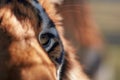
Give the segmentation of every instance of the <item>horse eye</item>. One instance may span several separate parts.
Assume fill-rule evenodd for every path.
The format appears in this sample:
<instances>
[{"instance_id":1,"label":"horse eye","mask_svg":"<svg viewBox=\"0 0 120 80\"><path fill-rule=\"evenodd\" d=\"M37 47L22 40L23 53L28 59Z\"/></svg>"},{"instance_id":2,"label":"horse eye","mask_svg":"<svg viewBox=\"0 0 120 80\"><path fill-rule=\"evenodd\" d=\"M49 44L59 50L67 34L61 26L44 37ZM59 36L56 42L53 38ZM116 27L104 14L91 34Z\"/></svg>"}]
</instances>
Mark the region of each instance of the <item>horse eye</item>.
<instances>
[{"instance_id":1,"label":"horse eye","mask_svg":"<svg viewBox=\"0 0 120 80\"><path fill-rule=\"evenodd\" d=\"M42 45L45 46L49 45L50 41L50 36L47 34L42 34L39 36L39 40Z\"/></svg>"},{"instance_id":2,"label":"horse eye","mask_svg":"<svg viewBox=\"0 0 120 80\"><path fill-rule=\"evenodd\" d=\"M47 52L53 49L57 43L58 42L55 37L52 33L41 33L39 36L39 40L42 45Z\"/></svg>"}]
</instances>

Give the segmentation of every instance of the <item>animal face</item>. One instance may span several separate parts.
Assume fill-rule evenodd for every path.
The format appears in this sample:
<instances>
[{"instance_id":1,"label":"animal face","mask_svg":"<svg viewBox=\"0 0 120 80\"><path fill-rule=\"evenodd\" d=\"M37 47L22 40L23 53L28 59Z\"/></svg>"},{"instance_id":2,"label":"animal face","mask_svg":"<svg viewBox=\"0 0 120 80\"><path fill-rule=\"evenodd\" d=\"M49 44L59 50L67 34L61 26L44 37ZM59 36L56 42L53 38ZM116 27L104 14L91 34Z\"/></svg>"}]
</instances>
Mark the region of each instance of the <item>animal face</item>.
<instances>
[{"instance_id":1,"label":"animal face","mask_svg":"<svg viewBox=\"0 0 120 80\"><path fill-rule=\"evenodd\" d=\"M64 52L62 44L54 24L50 19L47 14L37 0L3 0L5 1L0 1L0 80L56 80L59 75L60 71L59 73L60 68L62 65L64 56Z\"/></svg>"}]
</instances>

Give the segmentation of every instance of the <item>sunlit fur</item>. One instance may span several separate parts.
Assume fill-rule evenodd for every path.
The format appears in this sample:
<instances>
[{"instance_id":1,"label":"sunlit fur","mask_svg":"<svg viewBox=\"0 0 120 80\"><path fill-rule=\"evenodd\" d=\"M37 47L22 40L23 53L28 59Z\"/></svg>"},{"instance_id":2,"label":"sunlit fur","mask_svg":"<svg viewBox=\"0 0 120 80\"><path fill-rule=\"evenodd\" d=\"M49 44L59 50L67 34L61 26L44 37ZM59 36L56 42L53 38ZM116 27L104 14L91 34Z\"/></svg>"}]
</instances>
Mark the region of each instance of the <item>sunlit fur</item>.
<instances>
[{"instance_id":1,"label":"sunlit fur","mask_svg":"<svg viewBox=\"0 0 120 80\"><path fill-rule=\"evenodd\" d=\"M66 50L65 59L65 64L63 65L63 69L61 77L62 77L62 80L89 80L85 74L84 74L81 66L78 61L75 53L76 53L74 48L72 46L69 41L64 38L64 32L63 27L61 21L62 21L62 17L60 16L59 11L58 13L56 7L58 7L59 1L59 0L57 1L55 0L57 2L55 3L51 2L51 0L39 0L39 1L45 9L49 16L54 22L56 24L56 28L57 28L59 34L64 46L65 52ZM57 3L58 2L58 5Z\"/></svg>"},{"instance_id":2,"label":"sunlit fur","mask_svg":"<svg viewBox=\"0 0 120 80\"><path fill-rule=\"evenodd\" d=\"M1 2L0 0L0 80L56 80L56 69L54 65L50 59L49 58L47 54L39 43L37 39L38 39L38 32L40 32L40 29L38 29L41 25L39 22L38 15L36 14L36 10L26 1L25 5L24 5L20 3L16 0L10 0L11 2L6 3L6 0L2 0ZM26 4L27 6L27 7L25 6Z\"/></svg>"},{"instance_id":3,"label":"sunlit fur","mask_svg":"<svg viewBox=\"0 0 120 80\"><path fill-rule=\"evenodd\" d=\"M47 55L46 54L44 50L41 46L36 38L38 33L39 33L40 29L38 31L37 26L40 26L39 21L37 13L36 15L36 10L28 4L26 5L29 7L25 7L24 5L19 4L18 0L9 0L13 2L12 3L6 4L5 3L6 0L2 1L0 1L0 27L2 31L1 32L1 36L3 36L4 37L0 37L1 44L0 45L6 47L4 48L0 47L0 51L4 53L0 56L0 65L2 65L0 69L0 72L4 72L2 73L0 73L0 80L56 80L56 69L54 65ZM40 4L42 4L42 5L51 19L52 19L55 24L57 30L61 39L66 53L65 55L65 59L63 67L61 71L61 76L60 74L61 80L89 80L85 74L83 73L82 68L77 59L76 60L75 51L74 49L69 42L69 41L64 38L64 34L63 27L61 22L62 18L61 17L58 13L55 7L58 5L57 2L57 0L56 1L50 0L39 0ZM25 0L26 2L30 2L32 0ZM18 9L21 12L17 12ZM7 43L2 43L2 41ZM27 14L28 15L23 15L23 14ZM60 4L59 0L58 3ZM11 53L10 54L10 55L7 54Z\"/></svg>"}]
</instances>

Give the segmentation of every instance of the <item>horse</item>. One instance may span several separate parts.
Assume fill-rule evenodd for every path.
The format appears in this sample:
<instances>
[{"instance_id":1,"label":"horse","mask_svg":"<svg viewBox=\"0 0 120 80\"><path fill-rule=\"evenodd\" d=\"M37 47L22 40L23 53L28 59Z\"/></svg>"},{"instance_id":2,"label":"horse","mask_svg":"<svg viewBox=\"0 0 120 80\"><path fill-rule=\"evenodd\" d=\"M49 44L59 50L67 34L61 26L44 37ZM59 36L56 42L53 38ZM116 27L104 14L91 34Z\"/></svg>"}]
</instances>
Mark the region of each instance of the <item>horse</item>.
<instances>
[{"instance_id":1,"label":"horse","mask_svg":"<svg viewBox=\"0 0 120 80\"><path fill-rule=\"evenodd\" d=\"M75 50L70 43L64 36L63 27L61 22L62 18L57 12L56 8L60 3L60 1L54 0L1 0L0 3L0 80L89 80L89 79L82 69L82 67L77 59L75 52Z\"/></svg>"}]
</instances>

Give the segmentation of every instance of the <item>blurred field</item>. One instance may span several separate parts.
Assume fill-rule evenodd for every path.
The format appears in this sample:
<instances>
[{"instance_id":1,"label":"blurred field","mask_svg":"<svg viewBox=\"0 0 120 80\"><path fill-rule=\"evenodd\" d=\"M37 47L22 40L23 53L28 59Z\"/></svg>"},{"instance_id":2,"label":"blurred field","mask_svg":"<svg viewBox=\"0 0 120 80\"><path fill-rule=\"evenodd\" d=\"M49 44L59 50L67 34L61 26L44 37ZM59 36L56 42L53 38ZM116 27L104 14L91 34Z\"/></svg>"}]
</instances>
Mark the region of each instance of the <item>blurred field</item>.
<instances>
[{"instance_id":1,"label":"blurred field","mask_svg":"<svg viewBox=\"0 0 120 80\"><path fill-rule=\"evenodd\" d=\"M115 32L116 33L120 33L120 1L119 3L115 3L109 2L111 3L107 2L109 3L105 2L106 3L102 2L91 2L92 9L92 13L93 13L97 22L100 27L101 27L102 31L104 31L104 33L111 33Z\"/></svg>"},{"instance_id":2,"label":"blurred field","mask_svg":"<svg viewBox=\"0 0 120 80\"><path fill-rule=\"evenodd\" d=\"M106 43L105 56L106 54L104 64L106 64L110 67L113 67L110 69L114 69L111 71L114 71L110 74L112 74L112 78L108 80L120 80L120 1L118 0L111 0L109 3L109 0L101 1L94 0L90 0L92 11L93 16L95 19L102 32L103 37L105 38Z\"/></svg>"}]
</instances>

